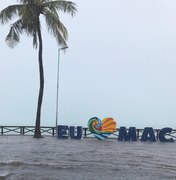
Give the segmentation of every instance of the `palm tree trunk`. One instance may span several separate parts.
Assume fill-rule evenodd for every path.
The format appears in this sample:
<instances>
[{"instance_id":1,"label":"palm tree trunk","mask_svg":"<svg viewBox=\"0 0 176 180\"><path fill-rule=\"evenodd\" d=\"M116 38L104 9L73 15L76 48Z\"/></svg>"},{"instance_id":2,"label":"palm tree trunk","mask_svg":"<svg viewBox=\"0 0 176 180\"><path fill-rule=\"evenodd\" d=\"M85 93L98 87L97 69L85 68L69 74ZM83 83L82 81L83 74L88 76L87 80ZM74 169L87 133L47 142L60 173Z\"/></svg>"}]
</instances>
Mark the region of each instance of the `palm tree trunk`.
<instances>
[{"instance_id":1,"label":"palm tree trunk","mask_svg":"<svg viewBox=\"0 0 176 180\"><path fill-rule=\"evenodd\" d=\"M40 22L38 17L38 33L39 47L38 58L39 66L40 80L40 84L38 100L37 112L36 116L36 120L35 129L34 138L42 138L40 127L41 111L43 97L44 87L44 74L43 63L42 52L43 48L41 31L40 26Z\"/></svg>"}]
</instances>

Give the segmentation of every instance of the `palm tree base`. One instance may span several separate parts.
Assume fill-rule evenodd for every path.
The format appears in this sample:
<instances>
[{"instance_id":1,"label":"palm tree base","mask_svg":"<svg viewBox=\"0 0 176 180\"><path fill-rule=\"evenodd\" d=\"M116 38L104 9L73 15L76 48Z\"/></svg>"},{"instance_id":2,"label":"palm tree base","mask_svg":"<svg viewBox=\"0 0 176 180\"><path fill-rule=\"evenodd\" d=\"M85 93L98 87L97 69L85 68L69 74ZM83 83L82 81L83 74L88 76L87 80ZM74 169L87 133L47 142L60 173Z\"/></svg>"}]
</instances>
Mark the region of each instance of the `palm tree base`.
<instances>
[{"instance_id":1,"label":"palm tree base","mask_svg":"<svg viewBox=\"0 0 176 180\"><path fill-rule=\"evenodd\" d=\"M32 137L35 138L39 138L37 139L41 138L44 138L42 135L36 134Z\"/></svg>"}]
</instances>

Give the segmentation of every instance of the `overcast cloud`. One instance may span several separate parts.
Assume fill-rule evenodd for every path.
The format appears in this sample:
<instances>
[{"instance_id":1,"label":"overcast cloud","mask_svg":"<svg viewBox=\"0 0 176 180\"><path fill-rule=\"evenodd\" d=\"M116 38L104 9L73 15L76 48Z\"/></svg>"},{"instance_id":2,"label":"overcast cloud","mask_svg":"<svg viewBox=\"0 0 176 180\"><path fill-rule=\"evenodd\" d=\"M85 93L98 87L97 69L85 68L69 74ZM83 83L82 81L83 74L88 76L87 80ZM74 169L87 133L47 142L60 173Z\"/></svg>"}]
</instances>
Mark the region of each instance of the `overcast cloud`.
<instances>
[{"instance_id":1,"label":"overcast cloud","mask_svg":"<svg viewBox=\"0 0 176 180\"><path fill-rule=\"evenodd\" d=\"M117 126L135 126L139 128L150 126L157 128L168 126L175 128L176 112L176 6L176 0L110 0L106 1L94 0L74 0L77 4L78 12L74 18L62 14L61 17L69 32L69 39L68 44L69 48L65 54L61 52L60 77L59 124L78 125L86 126L89 119L95 115L101 118L108 117L113 117L117 122ZM34 125L39 85L38 70L37 51L32 48L32 39L28 37L22 36L20 44L15 48L11 49L6 45L4 41L9 29L9 24L4 26L0 26L0 117L0 125ZM42 32L44 44L45 91L42 112L42 125L55 126L56 85L57 57L57 45L53 37L49 35L43 25ZM1 10L16 0L1 0L0 9Z\"/></svg>"}]
</instances>

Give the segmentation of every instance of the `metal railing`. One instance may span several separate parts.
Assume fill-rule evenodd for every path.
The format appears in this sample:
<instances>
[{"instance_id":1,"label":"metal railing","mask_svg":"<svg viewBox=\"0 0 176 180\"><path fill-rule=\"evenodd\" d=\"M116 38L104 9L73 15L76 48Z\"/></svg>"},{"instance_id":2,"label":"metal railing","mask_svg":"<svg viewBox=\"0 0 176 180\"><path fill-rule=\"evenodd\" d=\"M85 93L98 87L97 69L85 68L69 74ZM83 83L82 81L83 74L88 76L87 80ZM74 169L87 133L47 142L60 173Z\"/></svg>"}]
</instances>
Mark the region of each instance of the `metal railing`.
<instances>
[{"instance_id":1,"label":"metal railing","mask_svg":"<svg viewBox=\"0 0 176 180\"><path fill-rule=\"evenodd\" d=\"M34 126L0 126L0 135L32 135L34 134L35 128ZM41 134L44 136L56 136L56 127L54 127L42 126L41 129Z\"/></svg>"}]
</instances>

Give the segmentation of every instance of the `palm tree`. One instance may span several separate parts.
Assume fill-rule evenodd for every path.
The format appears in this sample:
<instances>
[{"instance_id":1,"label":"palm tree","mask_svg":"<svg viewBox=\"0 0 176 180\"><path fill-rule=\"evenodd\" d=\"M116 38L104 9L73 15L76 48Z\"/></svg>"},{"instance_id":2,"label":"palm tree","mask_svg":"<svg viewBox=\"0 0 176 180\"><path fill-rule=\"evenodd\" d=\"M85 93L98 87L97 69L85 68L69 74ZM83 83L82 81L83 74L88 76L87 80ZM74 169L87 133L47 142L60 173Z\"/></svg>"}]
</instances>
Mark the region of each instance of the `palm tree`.
<instances>
[{"instance_id":1,"label":"palm tree","mask_svg":"<svg viewBox=\"0 0 176 180\"><path fill-rule=\"evenodd\" d=\"M54 36L59 46L66 46L66 42L68 35L66 28L60 20L58 12L62 11L71 15L72 17L76 13L77 9L76 8L76 4L70 1L60 0L18 0L19 4L9 6L4 9L0 12L0 20L3 25L8 22L14 17L19 18L11 25L10 30L6 38L7 43L12 49L20 40L20 35L25 32L27 36L32 36L33 40L33 44L34 48L38 48L38 60L39 64L40 82L37 110L36 117L35 131L34 136L36 138L41 138L40 123L41 111L42 103L44 88L44 79L43 60L42 55L43 47L41 29L41 17L43 14L47 27L48 31Z\"/></svg>"}]
</instances>

